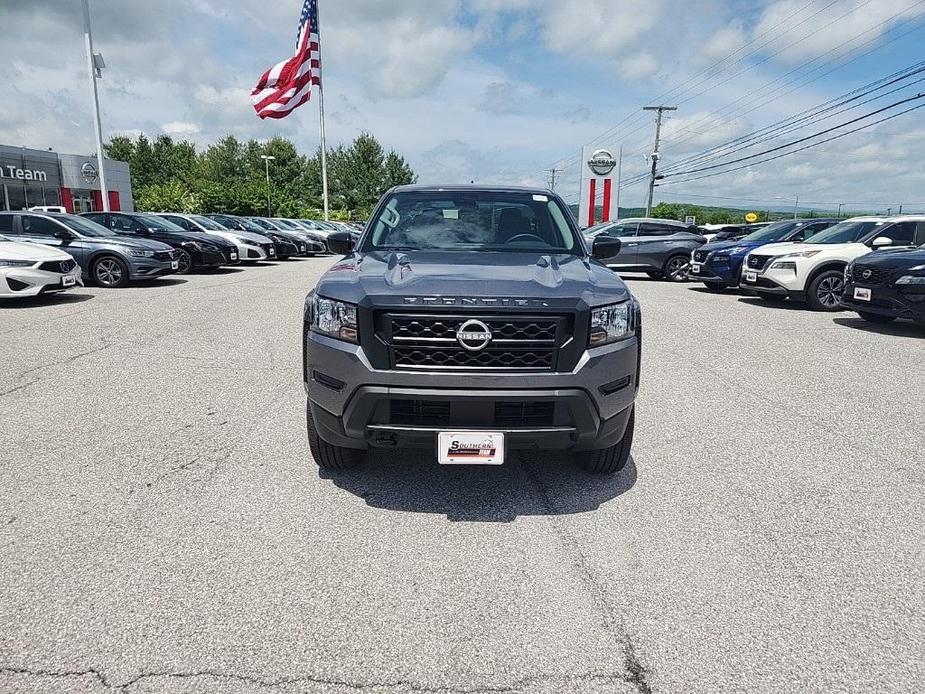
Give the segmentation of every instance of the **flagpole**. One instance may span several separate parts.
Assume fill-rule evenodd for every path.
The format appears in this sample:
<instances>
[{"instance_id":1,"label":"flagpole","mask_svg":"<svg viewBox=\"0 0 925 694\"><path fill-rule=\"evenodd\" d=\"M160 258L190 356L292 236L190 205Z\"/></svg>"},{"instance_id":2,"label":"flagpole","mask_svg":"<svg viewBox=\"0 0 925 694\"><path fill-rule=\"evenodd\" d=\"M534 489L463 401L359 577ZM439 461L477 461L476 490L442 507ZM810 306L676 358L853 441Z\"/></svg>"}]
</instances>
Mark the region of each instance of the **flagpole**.
<instances>
[{"instance_id":1,"label":"flagpole","mask_svg":"<svg viewBox=\"0 0 925 694\"><path fill-rule=\"evenodd\" d=\"M319 62L319 83L318 87L321 154L322 179L323 195L324 217L325 221L329 221L329 195L327 169L326 154L326 141L325 126L324 103L324 80L322 74L323 67L322 54L322 45L320 25L320 2L317 2L315 7L318 26L317 28L319 40L318 44Z\"/></svg>"},{"instance_id":2,"label":"flagpole","mask_svg":"<svg viewBox=\"0 0 925 694\"><path fill-rule=\"evenodd\" d=\"M91 21L89 5L89 0L82 0L85 41L87 55L89 74L92 90L92 97L95 137L97 146L98 172L101 190L101 200L104 212L109 212L110 208L106 175L100 112L97 82L97 69L93 48Z\"/></svg>"}]
</instances>

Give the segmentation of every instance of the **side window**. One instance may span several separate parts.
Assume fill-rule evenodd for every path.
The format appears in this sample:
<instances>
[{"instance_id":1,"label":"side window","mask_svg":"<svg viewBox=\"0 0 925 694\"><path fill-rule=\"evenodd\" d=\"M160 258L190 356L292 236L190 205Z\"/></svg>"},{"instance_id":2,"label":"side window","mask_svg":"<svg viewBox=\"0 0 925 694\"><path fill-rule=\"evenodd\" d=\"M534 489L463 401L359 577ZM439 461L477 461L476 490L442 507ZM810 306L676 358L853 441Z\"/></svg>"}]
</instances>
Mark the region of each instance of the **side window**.
<instances>
[{"instance_id":1,"label":"side window","mask_svg":"<svg viewBox=\"0 0 925 694\"><path fill-rule=\"evenodd\" d=\"M916 239L915 243L918 245L925 245L925 221L917 223L917 228Z\"/></svg>"},{"instance_id":2,"label":"side window","mask_svg":"<svg viewBox=\"0 0 925 694\"><path fill-rule=\"evenodd\" d=\"M892 225L882 231L874 237L884 236L892 240L894 246L910 245L914 242L917 224L914 222L901 222Z\"/></svg>"},{"instance_id":3,"label":"side window","mask_svg":"<svg viewBox=\"0 0 925 694\"><path fill-rule=\"evenodd\" d=\"M47 218L28 215L22 215L21 220L24 234L31 236L54 237L55 233L61 230L61 227L55 222Z\"/></svg>"},{"instance_id":4,"label":"side window","mask_svg":"<svg viewBox=\"0 0 925 694\"><path fill-rule=\"evenodd\" d=\"M110 219L111 221L110 227L116 231L123 231L134 232L138 231L139 227L138 223L128 217L120 215L111 215Z\"/></svg>"},{"instance_id":5,"label":"side window","mask_svg":"<svg viewBox=\"0 0 925 694\"><path fill-rule=\"evenodd\" d=\"M676 228L670 226L651 223L642 223L640 226L639 236L644 237L665 237L670 236L682 229Z\"/></svg>"},{"instance_id":6,"label":"side window","mask_svg":"<svg viewBox=\"0 0 925 694\"><path fill-rule=\"evenodd\" d=\"M94 222L103 226L108 226L107 224L106 215L102 214L87 214L82 216Z\"/></svg>"},{"instance_id":7,"label":"side window","mask_svg":"<svg viewBox=\"0 0 925 694\"><path fill-rule=\"evenodd\" d=\"M13 225L14 215L0 215L0 234L9 234L13 232Z\"/></svg>"},{"instance_id":8,"label":"side window","mask_svg":"<svg viewBox=\"0 0 925 694\"><path fill-rule=\"evenodd\" d=\"M192 224L187 219L180 217L168 215L164 215L164 219L178 225L185 230L195 230Z\"/></svg>"},{"instance_id":9,"label":"side window","mask_svg":"<svg viewBox=\"0 0 925 694\"><path fill-rule=\"evenodd\" d=\"M636 236L638 224L634 223L629 223L627 224L619 224L609 229L606 233L612 237L623 238Z\"/></svg>"}]
</instances>

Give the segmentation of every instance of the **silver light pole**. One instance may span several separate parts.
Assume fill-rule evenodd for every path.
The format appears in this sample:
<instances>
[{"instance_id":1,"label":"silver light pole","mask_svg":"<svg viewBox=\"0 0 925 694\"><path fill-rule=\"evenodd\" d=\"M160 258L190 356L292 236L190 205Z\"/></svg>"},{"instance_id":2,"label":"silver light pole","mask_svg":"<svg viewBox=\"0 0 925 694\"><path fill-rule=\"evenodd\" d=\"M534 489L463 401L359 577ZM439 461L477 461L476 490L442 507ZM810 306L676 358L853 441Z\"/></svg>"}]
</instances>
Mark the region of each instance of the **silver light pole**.
<instances>
[{"instance_id":1,"label":"silver light pole","mask_svg":"<svg viewBox=\"0 0 925 694\"><path fill-rule=\"evenodd\" d=\"M261 155L261 158L265 161L266 173L266 183L267 207L268 217L272 217L271 210L270 180L269 169L269 161L275 160L275 156Z\"/></svg>"},{"instance_id":2,"label":"silver light pole","mask_svg":"<svg viewBox=\"0 0 925 694\"><path fill-rule=\"evenodd\" d=\"M101 76L101 70L105 65L101 55L94 53L92 35L89 0L82 0L85 40L89 74L91 84L98 164L98 172L101 190L101 196L104 212L110 212L108 189L106 181L105 162L97 82L97 78Z\"/></svg>"}]
</instances>

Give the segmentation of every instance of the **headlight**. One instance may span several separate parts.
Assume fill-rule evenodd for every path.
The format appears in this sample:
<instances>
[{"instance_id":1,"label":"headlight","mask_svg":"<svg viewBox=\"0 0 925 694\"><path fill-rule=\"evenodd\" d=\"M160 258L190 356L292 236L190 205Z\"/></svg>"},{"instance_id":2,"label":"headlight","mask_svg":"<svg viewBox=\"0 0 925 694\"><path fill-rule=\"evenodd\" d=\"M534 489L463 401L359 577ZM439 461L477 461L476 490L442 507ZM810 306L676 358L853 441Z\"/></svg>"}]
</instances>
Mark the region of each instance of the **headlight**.
<instances>
[{"instance_id":1,"label":"headlight","mask_svg":"<svg viewBox=\"0 0 925 694\"><path fill-rule=\"evenodd\" d=\"M0 267L28 267L33 265L39 261L31 260L4 260L0 259Z\"/></svg>"},{"instance_id":2,"label":"headlight","mask_svg":"<svg viewBox=\"0 0 925 694\"><path fill-rule=\"evenodd\" d=\"M626 338L631 331L630 320L632 304L629 302L593 309L591 315L591 329L588 342L590 347L605 345Z\"/></svg>"},{"instance_id":3,"label":"headlight","mask_svg":"<svg viewBox=\"0 0 925 694\"><path fill-rule=\"evenodd\" d=\"M781 256L783 258L809 258L813 257L821 252L821 250L810 250L808 251L804 251L791 253Z\"/></svg>"},{"instance_id":4,"label":"headlight","mask_svg":"<svg viewBox=\"0 0 925 694\"><path fill-rule=\"evenodd\" d=\"M776 269L785 270L796 271L796 263L792 261L776 261L771 265L771 269Z\"/></svg>"},{"instance_id":5,"label":"headlight","mask_svg":"<svg viewBox=\"0 0 925 694\"><path fill-rule=\"evenodd\" d=\"M358 344L357 308L355 305L326 298L315 295L311 302L311 329L315 332L339 339Z\"/></svg>"},{"instance_id":6,"label":"headlight","mask_svg":"<svg viewBox=\"0 0 925 694\"><path fill-rule=\"evenodd\" d=\"M897 285L912 285L921 286L925 285L925 276L915 276L907 275L899 278L895 283ZM916 268L912 268L913 270Z\"/></svg>"},{"instance_id":7,"label":"headlight","mask_svg":"<svg viewBox=\"0 0 925 694\"><path fill-rule=\"evenodd\" d=\"M149 250L145 250L129 249L127 252L128 255L134 257L153 257L156 252Z\"/></svg>"},{"instance_id":8,"label":"headlight","mask_svg":"<svg viewBox=\"0 0 925 694\"><path fill-rule=\"evenodd\" d=\"M200 251L207 250L205 246L201 242L195 241L189 241L181 243L185 247L190 248Z\"/></svg>"}]
</instances>

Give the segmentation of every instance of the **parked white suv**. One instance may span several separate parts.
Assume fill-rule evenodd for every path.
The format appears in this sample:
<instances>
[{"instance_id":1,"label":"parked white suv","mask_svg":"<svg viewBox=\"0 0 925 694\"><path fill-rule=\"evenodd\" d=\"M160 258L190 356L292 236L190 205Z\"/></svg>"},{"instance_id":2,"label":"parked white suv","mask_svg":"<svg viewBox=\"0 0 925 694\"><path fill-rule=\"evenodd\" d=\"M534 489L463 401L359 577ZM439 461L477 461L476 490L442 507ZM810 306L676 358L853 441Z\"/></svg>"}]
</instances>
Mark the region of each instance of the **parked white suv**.
<instances>
[{"instance_id":1,"label":"parked white suv","mask_svg":"<svg viewBox=\"0 0 925 694\"><path fill-rule=\"evenodd\" d=\"M782 243L763 246L748 254L743 262L741 286L755 291L759 297L768 301L781 301L788 299L806 302L812 309L822 311L841 311L840 302L845 286L844 271L849 262L876 249L904 247L925 243L925 216L902 216L898 217L858 217L844 221L812 237L810 243Z\"/></svg>"}]
</instances>

